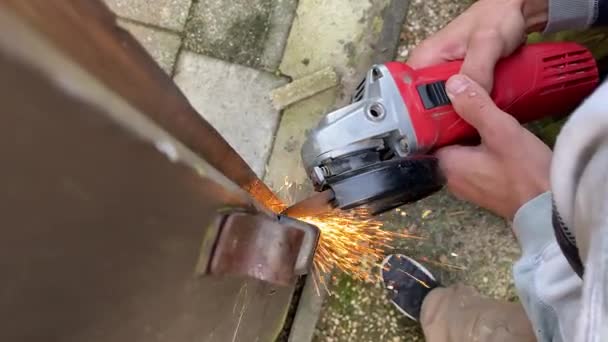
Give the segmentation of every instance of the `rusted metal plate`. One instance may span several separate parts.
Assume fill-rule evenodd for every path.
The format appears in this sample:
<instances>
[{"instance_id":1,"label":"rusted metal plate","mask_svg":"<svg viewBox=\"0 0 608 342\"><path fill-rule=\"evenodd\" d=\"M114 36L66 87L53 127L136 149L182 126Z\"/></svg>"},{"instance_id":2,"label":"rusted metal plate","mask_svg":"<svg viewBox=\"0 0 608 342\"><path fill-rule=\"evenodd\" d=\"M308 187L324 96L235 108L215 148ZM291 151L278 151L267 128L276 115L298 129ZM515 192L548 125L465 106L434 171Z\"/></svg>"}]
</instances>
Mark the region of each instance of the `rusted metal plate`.
<instances>
[{"instance_id":1,"label":"rusted metal plate","mask_svg":"<svg viewBox=\"0 0 608 342\"><path fill-rule=\"evenodd\" d=\"M277 287L255 280L200 276L196 268L207 237L213 240L216 218L235 208L252 211L251 200L236 187L228 187L206 168L205 163L168 136L137 107L133 108L120 94L104 88L84 70L76 69L42 41L32 38L28 24L1 8L5 1L0 1L0 99L3 113L0 117L0 153L2 157L0 207L0 341L85 341L89 342L152 341L273 341L282 326L292 293L293 287ZM136 77L129 83L132 88L146 89ZM101 47L93 50L99 60L108 57ZM74 21L79 14L77 5L69 13ZM60 2L40 1L23 1L28 4ZM12 50L31 51L27 57ZM7 24L7 15L16 20ZM81 14L83 22L89 19Z\"/></svg>"},{"instance_id":2,"label":"rusted metal plate","mask_svg":"<svg viewBox=\"0 0 608 342\"><path fill-rule=\"evenodd\" d=\"M217 243L210 269L210 273L216 275L248 275L254 278L264 280L275 284L286 285L292 284L294 280L294 269L302 244L304 232L300 230L283 227L276 221L271 221L266 217L249 215L244 213L231 215L227 218Z\"/></svg>"},{"instance_id":3,"label":"rusted metal plate","mask_svg":"<svg viewBox=\"0 0 608 342\"><path fill-rule=\"evenodd\" d=\"M224 221L216 243L212 259L207 273L215 275L229 275L248 276L275 284L284 286L293 285L298 275L303 275L310 269L319 235L318 229L314 227L292 219L279 217L275 218L264 215L252 215L248 213L235 213L226 217Z\"/></svg>"},{"instance_id":4,"label":"rusted metal plate","mask_svg":"<svg viewBox=\"0 0 608 342\"><path fill-rule=\"evenodd\" d=\"M41 33L74 61L159 125L234 182L251 193L258 202L270 206L279 205L280 201L275 195L255 174L246 163L224 140L216 130L197 113L171 79L153 60L135 39L127 32L116 24L115 15L99 0L67 0L55 1L33 0L0 0L0 11L13 13L25 21L28 25Z\"/></svg>"}]
</instances>

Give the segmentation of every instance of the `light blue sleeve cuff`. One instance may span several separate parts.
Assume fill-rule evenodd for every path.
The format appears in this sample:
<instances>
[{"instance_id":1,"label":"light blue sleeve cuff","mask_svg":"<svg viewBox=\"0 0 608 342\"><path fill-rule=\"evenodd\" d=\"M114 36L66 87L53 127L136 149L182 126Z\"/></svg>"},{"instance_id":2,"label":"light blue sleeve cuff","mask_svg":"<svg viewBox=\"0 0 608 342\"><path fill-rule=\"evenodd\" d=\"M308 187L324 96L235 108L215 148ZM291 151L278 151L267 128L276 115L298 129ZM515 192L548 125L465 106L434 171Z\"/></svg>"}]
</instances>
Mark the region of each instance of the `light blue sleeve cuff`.
<instances>
[{"instance_id":1,"label":"light blue sleeve cuff","mask_svg":"<svg viewBox=\"0 0 608 342\"><path fill-rule=\"evenodd\" d=\"M598 1L594 0L549 0L548 21L544 33L552 33L567 30L585 29L591 26L597 18L598 12Z\"/></svg>"},{"instance_id":2,"label":"light blue sleeve cuff","mask_svg":"<svg viewBox=\"0 0 608 342\"><path fill-rule=\"evenodd\" d=\"M540 253L547 245L555 240L554 232L552 222L552 196L551 192L545 192L524 204L516 213L513 223L513 229L522 249L522 258Z\"/></svg>"}]
</instances>

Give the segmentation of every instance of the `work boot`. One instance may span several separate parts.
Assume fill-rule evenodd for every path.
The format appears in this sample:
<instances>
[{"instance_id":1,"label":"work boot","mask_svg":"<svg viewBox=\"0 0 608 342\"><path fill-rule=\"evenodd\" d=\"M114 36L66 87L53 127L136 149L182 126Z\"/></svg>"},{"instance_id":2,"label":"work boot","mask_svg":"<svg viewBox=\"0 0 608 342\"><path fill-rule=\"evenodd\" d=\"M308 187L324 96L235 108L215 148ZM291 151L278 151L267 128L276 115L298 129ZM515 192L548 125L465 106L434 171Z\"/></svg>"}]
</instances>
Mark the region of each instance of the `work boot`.
<instances>
[{"instance_id":1,"label":"work boot","mask_svg":"<svg viewBox=\"0 0 608 342\"><path fill-rule=\"evenodd\" d=\"M388 292L389 298L398 310L409 318L415 321L419 322L423 302L427 295L434 289L440 286L430 271L416 261L404 255L398 254L387 256L384 260L381 267L381 277Z\"/></svg>"}]
</instances>

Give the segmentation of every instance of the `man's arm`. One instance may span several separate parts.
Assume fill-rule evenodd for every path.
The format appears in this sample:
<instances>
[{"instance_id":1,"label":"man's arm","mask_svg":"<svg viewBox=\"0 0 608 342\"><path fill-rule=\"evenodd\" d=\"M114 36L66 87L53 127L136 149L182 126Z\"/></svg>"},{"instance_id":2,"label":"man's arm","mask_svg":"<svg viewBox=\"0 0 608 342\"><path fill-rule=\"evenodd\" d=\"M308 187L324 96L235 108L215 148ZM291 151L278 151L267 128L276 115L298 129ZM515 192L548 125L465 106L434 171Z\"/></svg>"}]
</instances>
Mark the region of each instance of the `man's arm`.
<instances>
[{"instance_id":1,"label":"man's arm","mask_svg":"<svg viewBox=\"0 0 608 342\"><path fill-rule=\"evenodd\" d=\"M480 0L445 28L422 43L412 54L409 63L417 68L457 59L465 59L461 72L481 84L483 88L465 77L457 76L448 82L448 92L457 112L480 132L482 145L473 147L455 146L442 149L437 152L450 189L456 196L477 204L509 219L514 219L514 230L522 246L523 255L514 268L515 280L519 294L537 333L540 341L571 341L580 309L581 281L572 270L556 243L551 222L551 195L547 193L551 152L537 139L506 114L494 106L486 92L492 88L494 66L497 61L513 52L524 41L525 34L531 32L553 32L565 29L580 29L595 25L608 25L608 0ZM585 132L575 132L573 136L582 136ZM564 152L564 159L574 157ZM593 298L586 298L585 304L591 303ZM603 256L608 260L608 252ZM590 324L580 324L586 328Z\"/></svg>"},{"instance_id":2,"label":"man's arm","mask_svg":"<svg viewBox=\"0 0 608 342\"><path fill-rule=\"evenodd\" d=\"M541 341L594 341L608 335L608 328L605 323L608 318L608 298L605 294L608 253L608 226L606 222L608 215L608 175L606 171L608 163L608 113L606 105L608 97L608 84L604 84L572 115L559 136L552 165L552 184L553 196L548 192L528 202L518 210L513 223L514 230L522 248L522 257L514 267L515 282L522 301ZM562 219L574 234L582 258L585 264L585 285L572 270L557 243L552 228L552 202L555 202Z\"/></svg>"},{"instance_id":3,"label":"man's arm","mask_svg":"<svg viewBox=\"0 0 608 342\"><path fill-rule=\"evenodd\" d=\"M521 257L513 268L515 284L521 301L534 328L538 341L543 342L558 342L575 341L575 323L580 313L580 302L582 287L582 281L573 271L558 245L552 228L552 196L551 192L546 192L523 205L516 213L513 223L514 232L520 244L522 251Z\"/></svg>"},{"instance_id":4,"label":"man's arm","mask_svg":"<svg viewBox=\"0 0 608 342\"><path fill-rule=\"evenodd\" d=\"M446 176L450 191L461 198L479 205L514 222L514 231L522 247L522 256L514 268L515 282L523 305L532 323L539 341L544 342L572 341L580 301L581 281L570 267L556 242L551 222L552 212L551 195L548 191L551 153L548 147L524 128L511 116L497 108L487 93L482 87L463 75L457 75L448 80L446 87L455 109L463 119L476 128L481 138L480 146L451 146L437 151L442 169Z\"/></svg>"},{"instance_id":5,"label":"man's arm","mask_svg":"<svg viewBox=\"0 0 608 342\"><path fill-rule=\"evenodd\" d=\"M511 221L519 208L532 199L549 190L549 174L552 152L542 141L520 125L514 117L497 108L486 90L465 75L456 75L449 79L445 87L455 110L463 119L477 130L481 139L481 144L477 146L464 146L456 145L443 148L436 152L442 170L447 180L447 185L450 191L459 198L476 204Z\"/></svg>"},{"instance_id":6,"label":"man's arm","mask_svg":"<svg viewBox=\"0 0 608 342\"><path fill-rule=\"evenodd\" d=\"M608 108L608 83L605 83L575 111L562 130L557 140L551 174L551 183L554 195L554 202L562 220L572 233L578 249L578 254L584 264L584 281L581 305L576 321L578 332L572 341L603 341L608 335L608 282Z\"/></svg>"}]
</instances>

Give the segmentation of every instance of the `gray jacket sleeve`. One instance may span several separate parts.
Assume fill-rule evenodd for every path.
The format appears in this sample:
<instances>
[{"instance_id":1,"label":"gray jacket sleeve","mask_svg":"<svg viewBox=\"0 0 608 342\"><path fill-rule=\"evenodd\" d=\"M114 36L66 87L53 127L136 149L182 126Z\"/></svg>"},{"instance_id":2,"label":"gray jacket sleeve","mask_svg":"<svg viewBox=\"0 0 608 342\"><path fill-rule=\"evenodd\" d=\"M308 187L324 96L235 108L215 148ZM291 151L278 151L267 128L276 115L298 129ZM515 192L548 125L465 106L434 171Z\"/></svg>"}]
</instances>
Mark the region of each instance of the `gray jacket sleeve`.
<instances>
[{"instance_id":1,"label":"gray jacket sleeve","mask_svg":"<svg viewBox=\"0 0 608 342\"><path fill-rule=\"evenodd\" d=\"M513 224L515 233L522 249L522 257L513 267L515 283L520 299L533 326L538 342L560 342L573 341L575 330L574 323L579 311L582 281L572 270L566 259L561 252L554 235L551 221L552 213L551 193L545 193L530 201L520 208L515 217Z\"/></svg>"},{"instance_id":2,"label":"gray jacket sleeve","mask_svg":"<svg viewBox=\"0 0 608 342\"><path fill-rule=\"evenodd\" d=\"M556 341L561 342L571 341L592 342L605 341L608 333L608 247L608 83L604 83L573 114L558 137L552 162L551 181L552 193L545 193L530 201L519 209L513 222L514 230L522 249L521 259L514 265L514 277L519 296L540 342ZM565 224L574 233L581 257L585 265L585 273L583 281L574 273L557 244L552 227L552 202L554 202Z\"/></svg>"},{"instance_id":3,"label":"gray jacket sleeve","mask_svg":"<svg viewBox=\"0 0 608 342\"><path fill-rule=\"evenodd\" d=\"M554 202L563 222L574 236L580 257L585 267L581 299L577 318L574 323L578 332L571 341L591 342L606 341L608 337L608 285L608 83L604 83L575 111L558 136L552 163L551 182Z\"/></svg>"},{"instance_id":4,"label":"gray jacket sleeve","mask_svg":"<svg viewBox=\"0 0 608 342\"><path fill-rule=\"evenodd\" d=\"M545 29L545 33L551 33L565 30L580 29L584 29L593 26L605 26L608 22L608 0L549 0L549 16L547 25Z\"/></svg>"}]
</instances>

